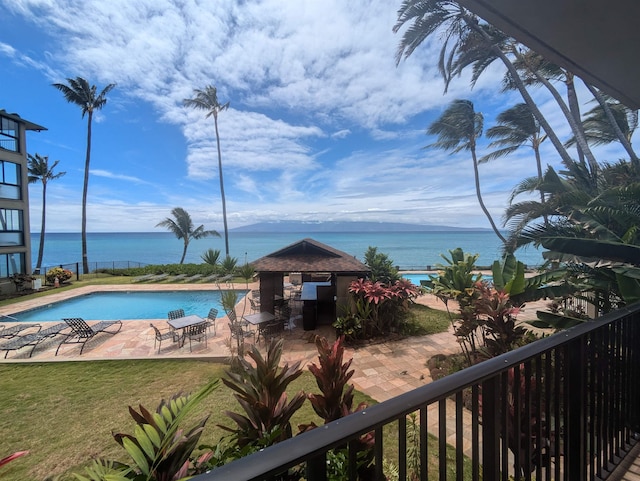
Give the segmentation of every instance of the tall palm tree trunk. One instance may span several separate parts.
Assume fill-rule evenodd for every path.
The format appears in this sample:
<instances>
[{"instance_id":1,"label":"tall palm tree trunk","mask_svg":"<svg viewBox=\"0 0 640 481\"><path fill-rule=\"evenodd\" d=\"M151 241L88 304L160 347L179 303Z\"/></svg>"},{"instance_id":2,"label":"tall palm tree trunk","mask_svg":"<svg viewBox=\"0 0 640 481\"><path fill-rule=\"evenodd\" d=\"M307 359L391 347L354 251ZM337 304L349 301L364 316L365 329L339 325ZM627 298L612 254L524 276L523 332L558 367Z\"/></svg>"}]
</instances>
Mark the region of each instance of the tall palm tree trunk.
<instances>
[{"instance_id":1,"label":"tall palm tree trunk","mask_svg":"<svg viewBox=\"0 0 640 481\"><path fill-rule=\"evenodd\" d=\"M604 97L600 92L587 82L584 83L603 109L616 135L624 148L630 157L631 162L637 167L640 167L640 161L627 138L621 130L613 114L609 105Z\"/></svg>"},{"instance_id":2,"label":"tall palm tree trunk","mask_svg":"<svg viewBox=\"0 0 640 481\"><path fill-rule=\"evenodd\" d=\"M221 198L222 203L223 223L224 227L225 249L226 257L229 257L229 251L228 228L227 224L226 203L224 187L223 174L221 155L221 150L219 136L217 117L217 113L214 117L214 121L216 137L218 159L219 175Z\"/></svg>"},{"instance_id":3,"label":"tall palm tree trunk","mask_svg":"<svg viewBox=\"0 0 640 481\"><path fill-rule=\"evenodd\" d=\"M534 69L530 69L536 79L546 87L555 99L574 133L577 144L585 156L590 167L591 174L595 177L597 175L598 165L596 160L587 142L582 125L577 122L558 91L545 77L541 75Z\"/></svg>"},{"instance_id":4,"label":"tall palm tree trunk","mask_svg":"<svg viewBox=\"0 0 640 481\"><path fill-rule=\"evenodd\" d=\"M577 125L581 130L583 136L584 135L584 131L581 120L581 116L579 104L575 87L574 76L572 73L567 71L565 74L566 76L567 97L570 111ZM584 154L579 145L576 144L578 159L579 162L584 162Z\"/></svg>"},{"instance_id":5,"label":"tall palm tree trunk","mask_svg":"<svg viewBox=\"0 0 640 481\"><path fill-rule=\"evenodd\" d=\"M480 28L474 18L463 12L462 17L467 25L479 34L491 47L497 56L505 66L513 79L515 85L522 97L556 149L562 160L565 164L569 164L573 162L566 149L536 105L523 82L515 67L504 51L492 42L487 32Z\"/></svg>"},{"instance_id":6,"label":"tall palm tree trunk","mask_svg":"<svg viewBox=\"0 0 640 481\"><path fill-rule=\"evenodd\" d=\"M41 268L43 256L44 249L45 233L46 205L46 182L43 182L43 191L42 208L41 231L40 236L38 256L36 266L37 272Z\"/></svg>"},{"instance_id":7,"label":"tall palm tree trunk","mask_svg":"<svg viewBox=\"0 0 640 481\"><path fill-rule=\"evenodd\" d=\"M88 188L90 164L91 141L92 119L92 111L89 109L88 116L87 139L86 159L85 164L84 179L82 201L82 221L81 219L82 226L81 230L82 244L82 253L83 273L88 275L89 269L87 251L87 234L86 230L87 218L87 204Z\"/></svg>"},{"instance_id":8,"label":"tall palm tree trunk","mask_svg":"<svg viewBox=\"0 0 640 481\"><path fill-rule=\"evenodd\" d=\"M185 259L189 243L188 238L185 238L184 246L182 256L180 262L180 264L183 264Z\"/></svg>"},{"instance_id":9,"label":"tall palm tree trunk","mask_svg":"<svg viewBox=\"0 0 640 481\"><path fill-rule=\"evenodd\" d=\"M475 148L471 147L471 151L473 164L475 185L476 193L478 201L482 210L489 221L492 228L503 244L507 245L507 241L498 229L483 201L481 194L480 185L478 163Z\"/></svg>"}]
</instances>

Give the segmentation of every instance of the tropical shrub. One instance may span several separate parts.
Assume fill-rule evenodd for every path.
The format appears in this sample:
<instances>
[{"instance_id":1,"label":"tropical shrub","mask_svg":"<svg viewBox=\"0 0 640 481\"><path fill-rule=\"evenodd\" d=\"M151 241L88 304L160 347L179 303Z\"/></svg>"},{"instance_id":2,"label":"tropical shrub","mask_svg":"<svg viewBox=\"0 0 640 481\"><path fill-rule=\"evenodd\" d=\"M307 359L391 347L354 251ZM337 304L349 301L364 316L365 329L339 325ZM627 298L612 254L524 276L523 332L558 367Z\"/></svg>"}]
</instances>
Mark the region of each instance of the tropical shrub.
<instances>
[{"instance_id":1,"label":"tropical shrub","mask_svg":"<svg viewBox=\"0 0 640 481\"><path fill-rule=\"evenodd\" d=\"M322 394L315 394L311 393L307 395L315 412L324 420L325 424L367 407L366 403L360 403L353 411L353 396L354 384L347 385L355 370L349 370L353 359L343 363L344 347L344 337L338 337L331 347L326 338L318 336L316 340L316 347L318 351L318 359L319 365L313 363L308 366L309 370L316 379L316 383ZM304 431L311 427L316 427L314 423L305 426L300 430Z\"/></svg>"},{"instance_id":2,"label":"tropical shrub","mask_svg":"<svg viewBox=\"0 0 640 481\"><path fill-rule=\"evenodd\" d=\"M289 402L286 390L289 384L302 374L299 361L290 366L287 362L280 369L279 365L282 355L283 339L270 341L265 359L254 344L247 355L253 362L240 357L233 358L231 368L223 380L224 384L235 392L234 396L245 414L228 411L224 413L236 424L234 428L220 425L221 428L231 433L233 442L239 449L258 444L264 447L264 440L269 438L270 444L292 437L291 417L302 405L307 397L303 391L296 393Z\"/></svg>"},{"instance_id":3,"label":"tropical shrub","mask_svg":"<svg viewBox=\"0 0 640 481\"><path fill-rule=\"evenodd\" d=\"M218 266L221 253L220 250L210 248L201 255L201 259L206 263L214 267Z\"/></svg>"},{"instance_id":4,"label":"tropical shrub","mask_svg":"<svg viewBox=\"0 0 640 481\"><path fill-rule=\"evenodd\" d=\"M115 461L103 460L96 460L85 471L85 475L75 474L76 478L81 481L121 481L132 480L165 481L176 480L204 472L207 460L211 457L211 453L205 453L198 457L193 457L193 452L196 448L200 437L209 416L208 415L186 432L179 425L198 403L218 387L220 381L214 380L206 385L195 395L177 394L167 401L162 399L154 414L141 405L138 412L130 406L128 411L136 424L133 434L114 433L113 438L127 451L133 462L129 465Z\"/></svg>"},{"instance_id":5,"label":"tropical shrub","mask_svg":"<svg viewBox=\"0 0 640 481\"><path fill-rule=\"evenodd\" d=\"M342 336L345 338L345 342L349 343L353 342L360 337L362 330L362 322L361 317L354 313L349 312L338 317L332 325L336 330L338 336Z\"/></svg>"},{"instance_id":6,"label":"tropical shrub","mask_svg":"<svg viewBox=\"0 0 640 481\"><path fill-rule=\"evenodd\" d=\"M363 326L362 332L364 337L368 338L398 330L411 302L419 295L420 289L409 281L405 279L401 279L390 285L375 281L360 278L352 282L349 287L349 292L353 294L356 302L356 306Z\"/></svg>"},{"instance_id":7,"label":"tropical shrub","mask_svg":"<svg viewBox=\"0 0 640 481\"><path fill-rule=\"evenodd\" d=\"M391 284L400 279L397 267L393 266L393 261L386 254L377 252L377 248L369 246L364 255L364 264L368 266L371 270L370 279L373 281L379 281L387 284Z\"/></svg>"},{"instance_id":8,"label":"tropical shrub","mask_svg":"<svg viewBox=\"0 0 640 481\"><path fill-rule=\"evenodd\" d=\"M237 258L232 257L227 255L220 264L220 269L222 274L229 275L234 275L237 264Z\"/></svg>"},{"instance_id":9,"label":"tropical shrub","mask_svg":"<svg viewBox=\"0 0 640 481\"><path fill-rule=\"evenodd\" d=\"M60 267L56 267L49 270L45 275L45 279L47 284L54 284L56 277L58 280L61 283L68 281L73 277L73 272L67 269L64 269Z\"/></svg>"},{"instance_id":10,"label":"tropical shrub","mask_svg":"<svg viewBox=\"0 0 640 481\"><path fill-rule=\"evenodd\" d=\"M447 305L452 300L457 302L458 314L455 319L450 311L451 323L462 350L469 365L481 360L501 354L521 345L527 337L527 331L515 321L520 307L512 301L511 295L534 297L539 285L540 280L527 280L524 276L524 265L509 254L501 261L495 261L492 267L494 278L493 286L483 280L481 274L474 274L477 255L465 254L461 248L449 251L451 258L441 255L448 265L438 265L438 276L431 276L426 285L427 291L435 295Z\"/></svg>"},{"instance_id":11,"label":"tropical shrub","mask_svg":"<svg viewBox=\"0 0 640 481\"><path fill-rule=\"evenodd\" d=\"M354 384L347 385L355 370L349 370L353 359L343 362L344 348L344 338L340 337L330 346L326 338L317 336L316 341L316 347L318 351L318 364L312 363L308 368L313 375L322 394L308 394L307 396L315 412L323 419L326 424L356 412L366 409L367 404L363 402L353 409L353 398ZM356 442L356 460L359 479L369 479L367 475L372 467L373 459L374 433L367 433L359 438ZM328 467L328 479L335 480L349 479L348 474L348 451L342 447L328 453L327 459ZM314 423L299 426L300 431L304 432L317 427Z\"/></svg>"}]
</instances>

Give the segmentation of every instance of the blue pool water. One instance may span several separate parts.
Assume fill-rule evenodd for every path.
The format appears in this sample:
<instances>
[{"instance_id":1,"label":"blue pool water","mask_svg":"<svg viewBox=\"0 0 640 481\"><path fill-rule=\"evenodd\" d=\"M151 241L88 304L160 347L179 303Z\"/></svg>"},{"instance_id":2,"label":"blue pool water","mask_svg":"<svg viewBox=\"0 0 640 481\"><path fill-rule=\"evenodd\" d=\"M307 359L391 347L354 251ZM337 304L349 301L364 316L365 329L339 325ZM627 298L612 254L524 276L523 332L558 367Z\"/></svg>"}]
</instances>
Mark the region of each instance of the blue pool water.
<instances>
[{"instance_id":1,"label":"blue pool water","mask_svg":"<svg viewBox=\"0 0 640 481\"><path fill-rule=\"evenodd\" d=\"M157 291L143 292L139 291L121 292L97 292L58 302L26 311L16 313L10 315L20 321L31 322L58 321L63 318L78 317L88 320L101 320L166 319L168 311L182 308L187 316L193 314L205 317L208 313L210 308L216 308L219 312L218 317L224 315L224 310L220 302L220 291L214 290L206 291ZM246 290L237 291L239 301L247 292Z\"/></svg>"},{"instance_id":2,"label":"blue pool water","mask_svg":"<svg viewBox=\"0 0 640 481\"><path fill-rule=\"evenodd\" d=\"M404 273L403 272L402 277L409 280L415 285L420 286L420 280L428 280L430 275L426 274L408 274ZM492 276L490 275L482 275L482 279L487 281L490 282L492 281Z\"/></svg>"}]
</instances>

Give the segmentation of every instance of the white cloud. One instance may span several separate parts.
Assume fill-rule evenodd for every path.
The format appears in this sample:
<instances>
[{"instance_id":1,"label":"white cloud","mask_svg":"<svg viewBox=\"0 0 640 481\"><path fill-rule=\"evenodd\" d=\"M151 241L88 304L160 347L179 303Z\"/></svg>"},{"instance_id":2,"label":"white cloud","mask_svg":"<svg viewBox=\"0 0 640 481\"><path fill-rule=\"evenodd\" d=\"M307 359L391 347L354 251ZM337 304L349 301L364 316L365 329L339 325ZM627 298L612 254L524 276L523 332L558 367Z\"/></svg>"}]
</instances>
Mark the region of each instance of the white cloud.
<instances>
[{"instance_id":1,"label":"white cloud","mask_svg":"<svg viewBox=\"0 0 640 481\"><path fill-rule=\"evenodd\" d=\"M381 0L362 3L337 0L306 0L302 3L267 0L200 2L193 0L86 0L14 0L4 3L9 12L28 19L52 39L44 54L23 53L6 41L0 43L0 57L43 74L50 81L62 81L79 73L101 86L114 82L118 84L109 99L109 107L94 117L101 130L114 118L140 129L149 128L149 119L137 118L139 104L151 105L157 119L181 130L186 143L183 170L154 159L146 161L154 168L171 170L165 185L147 181L139 166L144 160L92 170L91 212L109 213L136 230L152 228L174 206L181 205L210 222L220 222L217 148L212 117L206 120L204 112L183 108L183 99L193 96L193 89L216 85L220 102L230 102L230 108L219 115L219 129L230 224L241 224L263 219L311 219L315 216L340 219L403 221L488 226L475 198L471 161L466 153L454 154L422 148L433 141L424 134L429 123L454 98L470 98L484 111L487 127L497 112L520 101L517 93L500 94L503 67L497 62L482 75L473 92L469 88L469 71L451 83L447 96L436 64L440 48L437 39L429 39L407 60L395 65L395 55L400 36L392 33L398 5ZM501 159L479 167L486 204L497 218L502 215L510 189L523 177L536 174L528 152L523 151L509 159ZM568 135L567 125L547 92L539 88L532 93L562 139ZM62 225L78 225L79 207L56 197L51 217ZM559 165L557 155L548 141L543 146L543 164ZM92 229L110 229L108 218L90 218ZM119 145L113 142L104 158L118 152ZM135 182L141 198L125 186ZM616 149L601 150L613 158ZM66 145L61 139L50 144Z\"/></svg>"}]
</instances>

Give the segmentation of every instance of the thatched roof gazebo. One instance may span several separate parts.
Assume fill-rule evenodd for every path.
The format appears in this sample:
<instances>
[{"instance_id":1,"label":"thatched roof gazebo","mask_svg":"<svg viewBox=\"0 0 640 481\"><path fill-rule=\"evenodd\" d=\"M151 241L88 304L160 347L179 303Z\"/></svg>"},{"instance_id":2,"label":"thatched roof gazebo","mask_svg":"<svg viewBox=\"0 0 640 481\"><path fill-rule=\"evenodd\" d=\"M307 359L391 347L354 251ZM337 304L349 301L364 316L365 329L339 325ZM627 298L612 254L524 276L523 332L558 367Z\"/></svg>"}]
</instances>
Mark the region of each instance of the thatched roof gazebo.
<instances>
[{"instance_id":1,"label":"thatched roof gazebo","mask_svg":"<svg viewBox=\"0 0 640 481\"><path fill-rule=\"evenodd\" d=\"M349 305L348 285L355 279L366 276L370 273L370 268L351 255L310 238L306 238L256 260L251 263L259 278L260 288L261 310L274 313L274 298L283 297L285 275L289 275L292 283L321 281L330 284L331 289L327 290L333 305L333 314L335 318L335 305Z\"/></svg>"}]
</instances>

